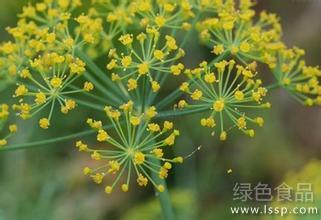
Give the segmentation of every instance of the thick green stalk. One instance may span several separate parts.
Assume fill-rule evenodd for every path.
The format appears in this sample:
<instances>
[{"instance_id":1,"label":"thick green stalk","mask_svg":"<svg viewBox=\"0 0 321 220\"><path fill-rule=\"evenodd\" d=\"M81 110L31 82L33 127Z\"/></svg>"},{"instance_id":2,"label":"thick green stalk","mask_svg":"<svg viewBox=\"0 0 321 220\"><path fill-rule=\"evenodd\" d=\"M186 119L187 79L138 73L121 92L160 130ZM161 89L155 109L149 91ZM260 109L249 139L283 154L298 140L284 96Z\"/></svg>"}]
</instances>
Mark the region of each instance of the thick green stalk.
<instances>
[{"instance_id":1,"label":"thick green stalk","mask_svg":"<svg viewBox=\"0 0 321 220\"><path fill-rule=\"evenodd\" d=\"M163 192L159 192L157 191L159 190L155 189L156 194L159 199L163 216L163 219L166 220L174 220L174 212L171 201L169 191L168 192L166 181L162 179L161 180L157 174L157 173L152 172L152 178L155 180L156 184L160 184L163 185L165 190ZM160 164L160 160L155 160L152 162Z\"/></svg>"}]
</instances>

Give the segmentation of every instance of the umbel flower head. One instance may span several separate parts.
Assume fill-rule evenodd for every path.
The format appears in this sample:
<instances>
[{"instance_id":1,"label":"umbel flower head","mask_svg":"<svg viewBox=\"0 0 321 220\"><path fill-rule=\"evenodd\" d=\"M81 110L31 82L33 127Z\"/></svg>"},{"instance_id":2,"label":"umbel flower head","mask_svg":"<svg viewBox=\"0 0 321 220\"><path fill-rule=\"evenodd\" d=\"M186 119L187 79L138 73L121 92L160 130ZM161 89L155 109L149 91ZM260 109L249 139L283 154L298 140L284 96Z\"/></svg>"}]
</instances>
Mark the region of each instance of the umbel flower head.
<instances>
[{"instance_id":1,"label":"umbel flower head","mask_svg":"<svg viewBox=\"0 0 321 220\"><path fill-rule=\"evenodd\" d=\"M99 34L100 35L99 40L96 40L94 44L87 48L87 53L92 57L96 57L104 53L113 47L114 41L120 33L128 28L132 25L134 25L134 15L135 11L133 6L132 8L131 0L123 0L119 1L109 0L91 0L91 6L88 11L88 15L102 22L102 28Z\"/></svg>"},{"instance_id":2,"label":"umbel flower head","mask_svg":"<svg viewBox=\"0 0 321 220\"><path fill-rule=\"evenodd\" d=\"M8 27L7 31L15 40L6 42L0 45L0 54L2 55L0 61L0 77L4 74L13 77L17 76L30 62L42 55L54 52L61 55L74 54L75 49L80 48L85 44L90 44L98 40L99 32L102 28L99 19L93 19L83 14L76 18L72 17L72 11L82 5L80 0L47 0L33 6L29 5L24 7L16 27Z\"/></svg>"},{"instance_id":3,"label":"umbel flower head","mask_svg":"<svg viewBox=\"0 0 321 220\"><path fill-rule=\"evenodd\" d=\"M280 86L284 88L299 102L308 106L317 105L321 105L321 86L320 82L321 72L320 68L318 66L314 67L306 65L305 61L301 59L305 52L301 49L295 47L292 49L283 49L278 52L277 61L275 67L272 71Z\"/></svg>"},{"instance_id":4,"label":"umbel flower head","mask_svg":"<svg viewBox=\"0 0 321 220\"><path fill-rule=\"evenodd\" d=\"M144 187L151 183L160 192L164 191L164 186L157 184L157 180L150 174L155 173L161 179L167 178L169 170L172 168L172 163L183 163L183 157L178 157L171 159L165 157L165 151L167 147L174 145L176 137L180 134L178 130L173 130L173 122L166 121L161 125L151 122L152 118L157 114L155 107L150 107L146 109L145 113L141 114L135 114L133 110L133 102L129 102L120 106L119 110L108 106L105 107L105 112L116 132L115 138L104 130L102 122L91 119L88 119L87 122L93 129L97 130L97 141L101 143L106 143L112 147L104 150L99 147L93 148L79 140L75 146L81 151L90 153L92 159L101 164L94 168L85 167L83 171L85 175L89 175L97 184L102 184L104 177L108 183L105 189L105 193L111 193L114 188L119 184L122 191L128 192L131 178L135 178L138 185Z\"/></svg>"},{"instance_id":5,"label":"umbel flower head","mask_svg":"<svg viewBox=\"0 0 321 220\"><path fill-rule=\"evenodd\" d=\"M10 113L9 110L9 106L6 104L0 104L0 132L5 125L7 120ZM5 146L6 144L7 146L8 139L15 133L16 133L18 129L16 124L12 124L8 126L8 131L10 132L3 137L4 136L0 136L0 148Z\"/></svg>"},{"instance_id":6,"label":"umbel flower head","mask_svg":"<svg viewBox=\"0 0 321 220\"><path fill-rule=\"evenodd\" d=\"M160 89L160 85L158 81L162 75L167 74L180 75L184 69L184 65L181 63L173 64L173 62L184 56L184 51L178 47L174 38L168 35L165 36L165 42L160 41L163 38L155 27L146 27L146 33L141 33L134 37L132 34L128 34L122 35L119 39L122 45L121 49L111 49L109 53L110 61L107 65L107 69L111 71L116 71L112 75L112 81L127 81L127 85L128 91L135 90L137 87L139 82L143 83L146 80L152 91L156 92Z\"/></svg>"},{"instance_id":7,"label":"umbel flower head","mask_svg":"<svg viewBox=\"0 0 321 220\"><path fill-rule=\"evenodd\" d=\"M138 21L142 27L153 26L160 28L166 27L172 29L179 29L188 30L191 28L191 24L187 20L192 17L194 17L194 13L192 10L193 8L191 3L187 0L178 1L166 0L134 0L131 5L135 10L135 14L139 21Z\"/></svg>"},{"instance_id":8,"label":"umbel flower head","mask_svg":"<svg viewBox=\"0 0 321 220\"><path fill-rule=\"evenodd\" d=\"M200 118L200 124L211 129L219 131L220 140L225 140L227 137L227 132L236 127L238 129L251 137L254 137L254 130L248 127L251 122L262 127L264 122L263 117L250 117L247 111L257 108L258 109L269 108L271 103L263 103L263 99L266 95L267 90L261 86L261 80L255 78L256 73L254 69L255 63L247 67L236 65L234 60L226 61L215 63L213 68L209 67L206 62L202 62L199 68L184 71L190 78L190 82L185 82L180 86L180 90L186 93L190 96L190 104L183 100L178 103L178 108L198 109L210 112L205 118Z\"/></svg>"},{"instance_id":9,"label":"umbel flower head","mask_svg":"<svg viewBox=\"0 0 321 220\"><path fill-rule=\"evenodd\" d=\"M212 49L212 53L219 55L224 53L228 55L231 55L244 64L254 60L272 65L275 61L274 53L279 49L284 47L280 40L281 34L281 27L279 20L275 14L269 14L265 12L262 12L258 21L254 22L255 11L251 9L253 2L249 0L242 0L238 6L235 5L235 1L228 0L226 1L216 1L215 7L212 10L211 16L204 19L197 24L197 29L199 30L201 40Z\"/></svg>"},{"instance_id":10,"label":"umbel flower head","mask_svg":"<svg viewBox=\"0 0 321 220\"><path fill-rule=\"evenodd\" d=\"M18 98L18 102L13 107L21 118L26 119L49 107L51 112L44 118L40 118L39 126L45 129L49 127L51 118L56 104L59 104L62 112L66 113L76 107L75 101L67 96L85 91L87 92L93 89L93 85L89 82L85 82L83 88L79 88L74 85L74 81L79 78L85 72L85 63L75 55L76 50L80 49L86 44L91 44L98 40L99 32L102 28L101 23L99 19L93 19L86 15L82 14L76 17L72 17L72 12L77 8L81 6L81 1L77 0L45 0L47 1L24 7L16 27L7 28L8 33L15 39L5 43L0 46L0 53L4 54L1 62L5 64L0 66L0 72L8 73L17 83L17 87L15 91L14 97Z\"/></svg>"},{"instance_id":11,"label":"umbel flower head","mask_svg":"<svg viewBox=\"0 0 321 220\"><path fill-rule=\"evenodd\" d=\"M72 85L73 82L82 75L85 70L85 63L81 60L70 55L60 55L56 53L49 53L30 61L30 67L23 69L20 73L20 80L15 91L14 97L18 99L18 103L13 105L13 109L19 112L18 115L23 119L27 119L42 111L50 109L48 116L39 120L39 124L41 128L46 129L50 126L50 121L55 110L55 106L59 105L62 113L67 113L76 107L76 102L68 96L78 93L91 91L94 87L92 83L88 82L84 83L83 88L78 88Z\"/></svg>"}]
</instances>

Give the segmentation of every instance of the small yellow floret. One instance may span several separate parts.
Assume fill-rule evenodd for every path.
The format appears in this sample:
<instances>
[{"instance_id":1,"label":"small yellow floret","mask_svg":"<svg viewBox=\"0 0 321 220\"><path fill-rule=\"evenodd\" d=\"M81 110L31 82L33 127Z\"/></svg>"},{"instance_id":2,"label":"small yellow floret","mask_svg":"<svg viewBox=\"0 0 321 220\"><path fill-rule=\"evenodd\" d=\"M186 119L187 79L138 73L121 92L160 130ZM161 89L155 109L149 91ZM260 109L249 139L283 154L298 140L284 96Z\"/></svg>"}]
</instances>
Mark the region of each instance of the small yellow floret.
<instances>
[{"instance_id":1,"label":"small yellow floret","mask_svg":"<svg viewBox=\"0 0 321 220\"><path fill-rule=\"evenodd\" d=\"M141 152L136 152L134 155L134 162L136 165L140 165L144 163L145 159L145 154L144 154Z\"/></svg>"},{"instance_id":2,"label":"small yellow floret","mask_svg":"<svg viewBox=\"0 0 321 220\"><path fill-rule=\"evenodd\" d=\"M221 112L224 108L225 104L223 99L218 99L220 100L216 100L213 105L213 109L217 112Z\"/></svg>"},{"instance_id":3,"label":"small yellow floret","mask_svg":"<svg viewBox=\"0 0 321 220\"><path fill-rule=\"evenodd\" d=\"M109 137L106 131L105 131L101 129L101 130L98 131L97 137L97 141L101 142L106 141Z\"/></svg>"},{"instance_id":4,"label":"small yellow floret","mask_svg":"<svg viewBox=\"0 0 321 220\"><path fill-rule=\"evenodd\" d=\"M47 118L43 118L39 120L39 126L44 129L48 129L50 125L50 123L48 119Z\"/></svg>"},{"instance_id":5,"label":"small yellow floret","mask_svg":"<svg viewBox=\"0 0 321 220\"><path fill-rule=\"evenodd\" d=\"M57 88L61 86L62 84L62 79L63 78L55 77L51 79L50 83L52 87L56 89Z\"/></svg>"},{"instance_id":6,"label":"small yellow floret","mask_svg":"<svg viewBox=\"0 0 321 220\"><path fill-rule=\"evenodd\" d=\"M148 73L149 71L149 67L148 63L142 63L138 65L138 71L139 75L144 75Z\"/></svg>"},{"instance_id":7,"label":"small yellow floret","mask_svg":"<svg viewBox=\"0 0 321 220\"><path fill-rule=\"evenodd\" d=\"M94 85L90 82L85 82L83 88L84 90L88 92L93 90L94 89Z\"/></svg>"},{"instance_id":8,"label":"small yellow floret","mask_svg":"<svg viewBox=\"0 0 321 220\"><path fill-rule=\"evenodd\" d=\"M139 186L147 186L148 182L148 179L141 174L140 173L137 179L137 182Z\"/></svg>"}]
</instances>

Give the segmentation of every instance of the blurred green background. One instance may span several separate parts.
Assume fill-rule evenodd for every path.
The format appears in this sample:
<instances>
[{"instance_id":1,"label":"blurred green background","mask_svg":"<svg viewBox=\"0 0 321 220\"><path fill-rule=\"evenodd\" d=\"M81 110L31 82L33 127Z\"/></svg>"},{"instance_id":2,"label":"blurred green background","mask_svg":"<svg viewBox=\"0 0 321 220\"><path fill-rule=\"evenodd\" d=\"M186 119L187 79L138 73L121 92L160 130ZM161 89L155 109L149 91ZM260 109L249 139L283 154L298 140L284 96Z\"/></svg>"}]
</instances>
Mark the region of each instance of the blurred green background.
<instances>
[{"instance_id":1,"label":"blurred green background","mask_svg":"<svg viewBox=\"0 0 321 220\"><path fill-rule=\"evenodd\" d=\"M183 164L175 167L169 179L169 186L176 214L179 219L260 219L260 216L231 216L229 206L238 204L233 201L233 187L236 182L247 182L255 184L259 182L267 183L274 187L287 180L288 175L301 175L306 182L314 182L312 177L320 175L321 166L305 176L301 171L311 161L321 159L321 108L306 108L293 101L284 91L276 90L269 95L274 107L270 111L262 112L266 122L264 128L256 130L256 137L252 139L233 131L227 142L222 143L213 139L208 131L194 127L193 115L175 120L183 134L177 141L175 151L180 154L187 155L200 144L204 147ZM75 150L71 141L50 146L44 146L27 150L0 153L0 220L45 219L92 220L109 219L114 220L161 219L160 207L152 189L146 190L136 187L130 193L116 193L106 196L102 187L94 184L82 174L82 167L91 162L89 158ZM256 6L257 11L265 10L277 13L281 18L284 31L284 39L287 45L296 45L305 49L307 53L306 58L310 65L320 65L321 49L321 0L260 0ZM0 41L8 40L8 35L4 32L5 27L15 25L16 15L27 0L0 0ZM79 118L84 120L92 113L78 108L74 113L78 117L69 117L59 116L55 132L56 136L79 131ZM35 120L26 122L18 122L22 130L10 143L19 143L46 138L49 134L37 128ZM206 49L196 45L188 48L187 52L200 54L198 58L206 57ZM271 79L270 73L265 69L261 69L267 79ZM195 64L195 57L187 56L187 62ZM4 102L3 96L11 91L3 91L0 97L0 103ZM315 188L321 188L320 181L316 181ZM232 173L227 173L227 169L233 169ZM320 214L313 219L321 219ZM306 219L300 216L294 219Z\"/></svg>"}]
</instances>

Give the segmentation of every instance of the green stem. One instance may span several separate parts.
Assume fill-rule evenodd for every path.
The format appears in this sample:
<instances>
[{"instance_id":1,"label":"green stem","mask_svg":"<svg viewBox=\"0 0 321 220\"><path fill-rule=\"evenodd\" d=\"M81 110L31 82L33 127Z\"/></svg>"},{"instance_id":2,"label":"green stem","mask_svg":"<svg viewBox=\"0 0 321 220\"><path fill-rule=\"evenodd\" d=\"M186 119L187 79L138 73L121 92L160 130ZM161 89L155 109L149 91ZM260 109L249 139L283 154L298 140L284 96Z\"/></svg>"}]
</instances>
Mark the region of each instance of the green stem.
<instances>
[{"instance_id":1,"label":"green stem","mask_svg":"<svg viewBox=\"0 0 321 220\"><path fill-rule=\"evenodd\" d=\"M78 50L76 53L82 60L84 60L87 66L90 70L90 72L98 77L100 82L102 82L106 84L108 88L118 95L122 96L122 98L126 98L124 94L120 92L119 94L119 89L113 81L108 77L106 72L105 72L90 59L86 54L81 51ZM96 81L92 83L97 84L100 85L102 87L104 87L104 85L102 85L97 81ZM114 93L110 93L111 91L108 92L107 88L106 90L108 95L113 94ZM87 77L91 76L89 75L87 74ZM93 80L92 76L91 79L92 80Z\"/></svg>"},{"instance_id":2,"label":"green stem","mask_svg":"<svg viewBox=\"0 0 321 220\"><path fill-rule=\"evenodd\" d=\"M266 87L267 90L269 91L277 88L282 87L278 82L273 84L272 84Z\"/></svg>"},{"instance_id":3,"label":"green stem","mask_svg":"<svg viewBox=\"0 0 321 220\"><path fill-rule=\"evenodd\" d=\"M9 151L21 150L31 148L39 147L54 146L52 145L48 145L50 144L68 140L77 138L92 134L96 132L96 131L92 129L90 130L84 131L72 134L67 135L60 137L43 140L26 143L17 144L11 145L1 148L0 147L0 152ZM103 127L106 129L113 127L110 125L108 125Z\"/></svg>"},{"instance_id":4,"label":"green stem","mask_svg":"<svg viewBox=\"0 0 321 220\"><path fill-rule=\"evenodd\" d=\"M156 118L160 118L173 117L179 116L186 115L194 114L204 112L209 110L209 107L204 107L202 108L188 109L178 110L174 110L164 111L157 114Z\"/></svg>"},{"instance_id":5,"label":"green stem","mask_svg":"<svg viewBox=\"0 0 321 220\"><path fill-rule=\"evenodd\" d=\"M158 196L161 207L162 212L164 220L174 220L174 213L170 197L169 190L168 192L166 181L158 177L157 173L153 172L151 174L153 179L155 180L156 184L160 184L163 185L165 190L162 192L158 192L158 190L156 188L155 191L157 196ZM153 162L156 164L161 166L160 161L161 160L154 160Z\"/></svg>"}]
</instances>

